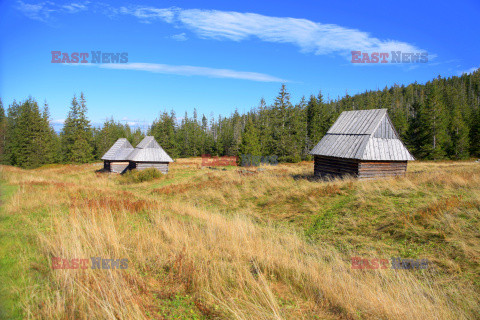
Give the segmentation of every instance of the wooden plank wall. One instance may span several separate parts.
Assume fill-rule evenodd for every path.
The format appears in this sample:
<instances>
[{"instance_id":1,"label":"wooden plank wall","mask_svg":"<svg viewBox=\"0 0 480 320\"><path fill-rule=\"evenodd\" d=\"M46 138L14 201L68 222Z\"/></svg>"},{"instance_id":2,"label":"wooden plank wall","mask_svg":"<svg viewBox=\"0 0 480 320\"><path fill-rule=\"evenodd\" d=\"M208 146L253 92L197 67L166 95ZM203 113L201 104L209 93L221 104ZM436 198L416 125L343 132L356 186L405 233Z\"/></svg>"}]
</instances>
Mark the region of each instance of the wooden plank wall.
<instances>
[{"instance_id":1,"label":"wooden plank wall","mask_svg":"<svg viewBox=\"0 0 480 320\"><path fill-rule=\"evenodd\" d=\"M168 173L168 163L150 162L137 162L136 161L134 169L135 168L138 170L143 170L149 168L155 168L165 174Z\"/></svg>"},{"instance_id":2,"label":"wooden plank wall","mask_svg":"<svg viewBox=\"0 0 480 320\"><path fill-rule=\"evenodd\" d=\"M111 162L110 164L111 172L120 173L122 173L126 171L129 166L129 162Z\"/></svg>"},{"instance_id":3,"label":"wooden plank wall","mask_svg":"<svg viewBox=\"0 0 480 320\"><path fill-rule=\"evenodd\" d=\"M339 177L348 175L355 176L362 179L367 179L383 177L402 176L406 174L407 165L407 161L369 161L353 159L340 158L320 156L315 156L314 161L314 175L322 177Z\"/></svg>"},{"instance_id":4,"label":"wooden plank wall","mask_svg":"<svg viewBox=\"0 0 480 320\"><path fill-rule=\"evenodd\" d=\"M359 178L374 178L381 177L398 176L402 176L406 174L407 165L407 161L361 161L359 164L359 170L358 174Z\"/></svg>"},{"instance_id":5,"label":"wooden plank wall","mask_svg":"<svg viewBox=\"0 0 480 320\"><path fill-rule=\"evenodd\" d=\"M358 172L358 163L359 161L355 159L339 158L320 156L314 156L314 175L316 176L325 177L332 176L332 177L349 175L353 176L357 176Z\"/></svg>"}]
</instances>

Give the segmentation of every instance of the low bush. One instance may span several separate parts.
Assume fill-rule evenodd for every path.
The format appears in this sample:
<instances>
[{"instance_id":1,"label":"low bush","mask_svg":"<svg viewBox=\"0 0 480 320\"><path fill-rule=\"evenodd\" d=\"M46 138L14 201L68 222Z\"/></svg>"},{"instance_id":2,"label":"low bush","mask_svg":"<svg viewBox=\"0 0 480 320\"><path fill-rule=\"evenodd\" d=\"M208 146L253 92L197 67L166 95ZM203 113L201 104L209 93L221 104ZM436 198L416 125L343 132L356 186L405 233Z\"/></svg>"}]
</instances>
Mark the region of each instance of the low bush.
<instances>
[{"instance_id":1,"label":"low bush","mask_svg":"<svg viewBox=\"0 0 480 320\"><path fill-rule=\"evenodd\" d=\"M154 168L147 168L149 169L141 170L132 170L128 171L120 177L119 182L121 184L141 183L142 182L149 181L163 177L163 174L158 170Z\"/></svg>"}]
</instances>

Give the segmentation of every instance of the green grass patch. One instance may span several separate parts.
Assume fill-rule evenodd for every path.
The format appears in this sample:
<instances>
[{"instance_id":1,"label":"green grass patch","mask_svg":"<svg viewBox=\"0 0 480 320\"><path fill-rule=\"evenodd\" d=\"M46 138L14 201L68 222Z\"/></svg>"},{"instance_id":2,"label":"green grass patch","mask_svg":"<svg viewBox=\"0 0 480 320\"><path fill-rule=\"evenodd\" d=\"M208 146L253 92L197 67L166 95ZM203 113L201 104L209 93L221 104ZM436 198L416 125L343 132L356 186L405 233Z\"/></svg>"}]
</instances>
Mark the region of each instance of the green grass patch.
<instances>
[{"instance_id":1,"label":"green grass patch","mask_svg":"<svg viewBox=\"0 0 480 320\"><path fill-rule=\"evenodd\" d=\"M43 222L48 212L44 208L34 212L22 212L14 214L7 214L2 206L0 214L0 319L24 319L23 304L26 299L31 299L30 294L27 290L36 286L40 286L48 280L49 263L45 257L40 253L37 240L36 231L47 228ZM2 181L0 183L2 205L7 203L19 187L9 185Z\"/></svg>"}]
</instances>

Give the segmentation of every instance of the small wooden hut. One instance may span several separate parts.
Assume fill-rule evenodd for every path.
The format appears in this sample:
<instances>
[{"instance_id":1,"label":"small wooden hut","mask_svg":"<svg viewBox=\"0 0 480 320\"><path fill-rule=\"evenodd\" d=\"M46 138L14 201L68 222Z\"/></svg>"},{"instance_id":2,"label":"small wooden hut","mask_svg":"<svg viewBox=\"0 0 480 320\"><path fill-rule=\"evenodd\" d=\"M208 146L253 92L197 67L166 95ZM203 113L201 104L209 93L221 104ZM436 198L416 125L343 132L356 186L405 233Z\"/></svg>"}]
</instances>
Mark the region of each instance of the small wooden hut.
<instances>
[{"instance_id":1,"label":"small wooden hut","mask_svg":"<svg viewBox=\"0 0 480 320\"><path fill-rule=\"evenodd\" d=\"M103 156L101 159L104 161L104 170L111 172L122 173L126 171L129 166L129 162L127 159L127 157L134 149L127 139L123 138L119 138L114 144Z\"/></svg>"},{"instance_id":2,"label":"small wooden hut","mask_svg":"<svg viewBox=\"0 0 480 320\"><path fill-rule=\"evenodd\" d=\"M172 158L167 154L154 138L153 136L147 136L141 141L133 151L129 154L127 158L129 162L129 169L134 169L141 170L149 168L155 168L159 170L164 174L168 173L168 167L170 162L173 162Z\"/></svg>"},{"instance_id":3,"label":"small wooden hut","mask_svg":"<svg viewBox=\"0 0 480 320\"><path fill-rule=\"evenodd\" d=\"M374 109L370 110L348 111L343 112L321 140L310 152L314 157L314 175L323 177L328 176L332 177L349 175L361 178L370 178L405 175L407 167L407 161L415 160L400 139L387 113L387 109Z\"/></svg>"}]
</instances>

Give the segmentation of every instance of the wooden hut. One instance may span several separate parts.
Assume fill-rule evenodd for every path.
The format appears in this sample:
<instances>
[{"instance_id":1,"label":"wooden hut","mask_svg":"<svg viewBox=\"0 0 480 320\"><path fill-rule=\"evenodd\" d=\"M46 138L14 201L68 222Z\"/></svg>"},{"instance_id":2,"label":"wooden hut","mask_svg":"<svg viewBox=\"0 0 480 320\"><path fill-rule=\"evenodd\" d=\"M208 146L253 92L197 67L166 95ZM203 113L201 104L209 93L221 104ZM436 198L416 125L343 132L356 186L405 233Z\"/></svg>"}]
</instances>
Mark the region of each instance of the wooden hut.
<instances>
[{"instance_id":1,"label":"wooden hut","mask_svg":"<svg viewBox=\"0 0 480 320\"><path fill-rule=\"evenodd\" d=\"M168 167L170 162L173 162L172 158L166 153L154 138L153 136L148 136L144 138L128 156L127 158L129 162L129 169L133 169L142 170L148 168L155 168L159 170L164 174L168 173Z\"/></svg>"},{"instance_id":2,"label":"wooden hut","mask_svg":"<svg viewBox=\"0 0 480 320\"><path fill-rule=\"evenodd\" d=\"M387 113L387 109L373 109L371 110L347 111L343 112L321 140L310 152L314 157L314 175L319 176L340 176L349 175L361 178L370 178L405 175L407 167L407 161L415 160L401 141Z\"/></svg>"},{"instance_id":3,"label":"wooden hut","mask_svg":"<svg viewBox=\"0 0 480 320\"><path fill-rule=\"evenodd\" d=\"M127 139L123 138L119 138L114 144L103 156L101 159L104 161L104 169L110 172L122 173L129 168L129 162L127 159L127 157L134 149Z\"/></svg>"}]
</instances>

